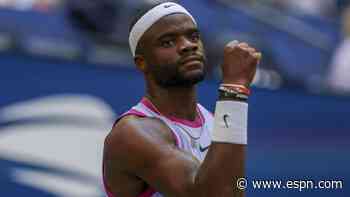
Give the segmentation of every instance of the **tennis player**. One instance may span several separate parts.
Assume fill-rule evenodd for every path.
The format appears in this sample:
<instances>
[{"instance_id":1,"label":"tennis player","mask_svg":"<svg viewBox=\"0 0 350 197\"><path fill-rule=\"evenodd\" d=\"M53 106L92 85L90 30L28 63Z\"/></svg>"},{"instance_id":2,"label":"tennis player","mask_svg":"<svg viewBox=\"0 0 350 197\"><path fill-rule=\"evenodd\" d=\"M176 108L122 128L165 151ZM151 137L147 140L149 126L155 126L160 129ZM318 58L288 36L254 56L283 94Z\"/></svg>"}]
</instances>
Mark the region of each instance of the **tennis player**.
<instances>
[{"instance_id":1,"label":"tennis player","mask_svg":"<svg viewBox=\"0 0 350 197\"><path fill-rule=\"evenodd\" d=\"M146 87L146 92L142 100L119 118L105 141L103 164L103 174L105 187L109 197L223 197L244 196L244 191L238 190L235 186L236 180L244 176L245 149L247 145L247 120L249 88L256 71L256 67L262 55L246 43L235 41L228 43L223 50L224 56L222 67L223 77L222 83L218 88L219 94L214 115L197 103L196 85L205 78L206 68L206 56L198 27L195 19L185 8L178 4L171 2L157 4L137 17L130 30L129 41L130 47L136 66L144 75Z\"/></svg>"}]
</instances>

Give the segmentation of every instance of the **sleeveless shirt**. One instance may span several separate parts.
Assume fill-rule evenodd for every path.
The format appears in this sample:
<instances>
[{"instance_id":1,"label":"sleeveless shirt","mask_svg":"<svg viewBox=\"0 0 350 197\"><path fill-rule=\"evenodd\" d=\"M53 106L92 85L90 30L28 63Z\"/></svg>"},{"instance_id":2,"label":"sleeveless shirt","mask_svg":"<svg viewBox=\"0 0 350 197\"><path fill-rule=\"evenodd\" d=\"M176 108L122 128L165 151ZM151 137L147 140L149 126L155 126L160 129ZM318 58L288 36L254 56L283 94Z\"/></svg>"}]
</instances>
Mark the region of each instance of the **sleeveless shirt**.
<instances>
[{"instance_id":1,"label":"sleeveless shirt","mask_svg":"<svg viewBox=\"0 0 350 197\"><path fill-rule=\"evenodd\" d=\"M190 121L162 115L151 102L147 98L143 98L137 105L133 107L128 111L120 116L117 120L115 124L122 118L128 115L133 115L143 117L157 118L165 123L169 127L176 142L176 146L180 149L191 154L201 162L203 161L205 157L211 142L210 132L213 126L213 114L207 110L201 105L197 103L197 117L195 121ZM149 188L137 197L163 197L163 195L151 188ZM104 178L104 184L108 197L118 197L113 195L106 182Z\"/></svg>"}]
</instances>

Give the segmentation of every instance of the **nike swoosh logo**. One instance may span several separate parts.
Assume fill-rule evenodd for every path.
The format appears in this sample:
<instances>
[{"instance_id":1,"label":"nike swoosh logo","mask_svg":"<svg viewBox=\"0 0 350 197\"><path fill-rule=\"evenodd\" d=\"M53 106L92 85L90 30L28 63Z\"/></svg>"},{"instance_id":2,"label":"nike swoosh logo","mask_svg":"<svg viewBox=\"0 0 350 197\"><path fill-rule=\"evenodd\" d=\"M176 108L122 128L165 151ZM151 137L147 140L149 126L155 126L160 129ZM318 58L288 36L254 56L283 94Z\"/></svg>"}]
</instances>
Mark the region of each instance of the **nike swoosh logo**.
<instances>
[{"instance_id":1,"label":"nike swoosh logo","mask_svg":"<svg viewBox=\"0 0 350 197\"><path fill-rule=\"evenodd\" d=\"M164 5L164 8L168 8L173 6L175 5Z\"/></svg>"},{"instance_id":2,"label":"nike swoosh logo","mask_svg":"<svg viewBox=\"0 0 350 197\"><path fill-rule=\"evenodd\" d=\"M231 117L227 114L226 113L223 117L223 119L225 123L226 128L229 128L228 121L227 123L227 118Z\"/></svg>"},{"instance_id":3,"label":"nike swoosh logo","mask_svg":"<svg viewBox=\"0 0 350 197\"><path fill-rule=\"evenodd\" d=\"M206 147L203 148L201 145L199 147L201 152L205 152L210 146L210 145Z\"/></svg>"}]
</instances>

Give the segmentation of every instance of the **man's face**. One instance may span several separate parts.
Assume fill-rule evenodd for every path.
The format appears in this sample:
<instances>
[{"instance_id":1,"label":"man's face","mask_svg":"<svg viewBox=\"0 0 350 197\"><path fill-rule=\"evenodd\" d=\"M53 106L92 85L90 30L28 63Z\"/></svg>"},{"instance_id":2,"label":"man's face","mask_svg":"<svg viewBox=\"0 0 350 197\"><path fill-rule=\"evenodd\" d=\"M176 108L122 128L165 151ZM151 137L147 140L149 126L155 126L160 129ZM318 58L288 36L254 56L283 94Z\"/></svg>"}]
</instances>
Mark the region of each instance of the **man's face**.
<instances>
[{"instance_id":1,"label":"man's face","mask_svg":"<svg viewBox=\"0 0 350 197\"><path fill-rule=\"evenodd\" d=\"M202 41L201 41L198 29L189 16L182 14L174 14L165 17L156 22L144 35L143 41L144 45L144 57L148 66L149 73L156 83L162 87L186 87L191 86L203 80L206 72L205 67L206 59Z\"/></svg>"}]
</instances>

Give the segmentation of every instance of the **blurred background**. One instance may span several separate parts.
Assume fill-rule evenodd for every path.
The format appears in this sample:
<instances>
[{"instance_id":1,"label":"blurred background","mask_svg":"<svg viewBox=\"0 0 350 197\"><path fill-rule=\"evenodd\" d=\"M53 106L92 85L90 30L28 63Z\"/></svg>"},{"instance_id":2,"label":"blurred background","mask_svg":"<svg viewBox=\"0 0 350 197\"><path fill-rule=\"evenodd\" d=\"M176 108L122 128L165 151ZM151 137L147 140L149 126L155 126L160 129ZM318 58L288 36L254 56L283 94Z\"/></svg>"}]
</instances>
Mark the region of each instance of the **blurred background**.
<instances>
[{"instance_id":1,"label":"blurred background","mask_svg":"<svg viewBox=\"0 0 350 197\"><path fill-rule=\"evenodd\" d=\"M128 45L128 30L132 19L139 9L156 0L101 0L97 1L75 0L0 0L0 196L31 196L35 197L68 196L77 197L84 196L99 197L104 195L101 177L101 166L103 141L116 117L138 102L144 93L143 76L135 69ZM209 59L209 74L206 81L199 86L199 101L213 111L217 95L216 90L221 77L219 66L222 60L224 44L233 39L247 42L262 51L263 55L254 83L254 93L250 99L249 142L247 168L248 177L290 180L346 180L350 174L350 62L350 0L184 0L179 2L189 9L198 21ZM297 191L249 191L248 196L350 196L346 183L343 189L301 192Z\"/></svg>"}]
</instances>

